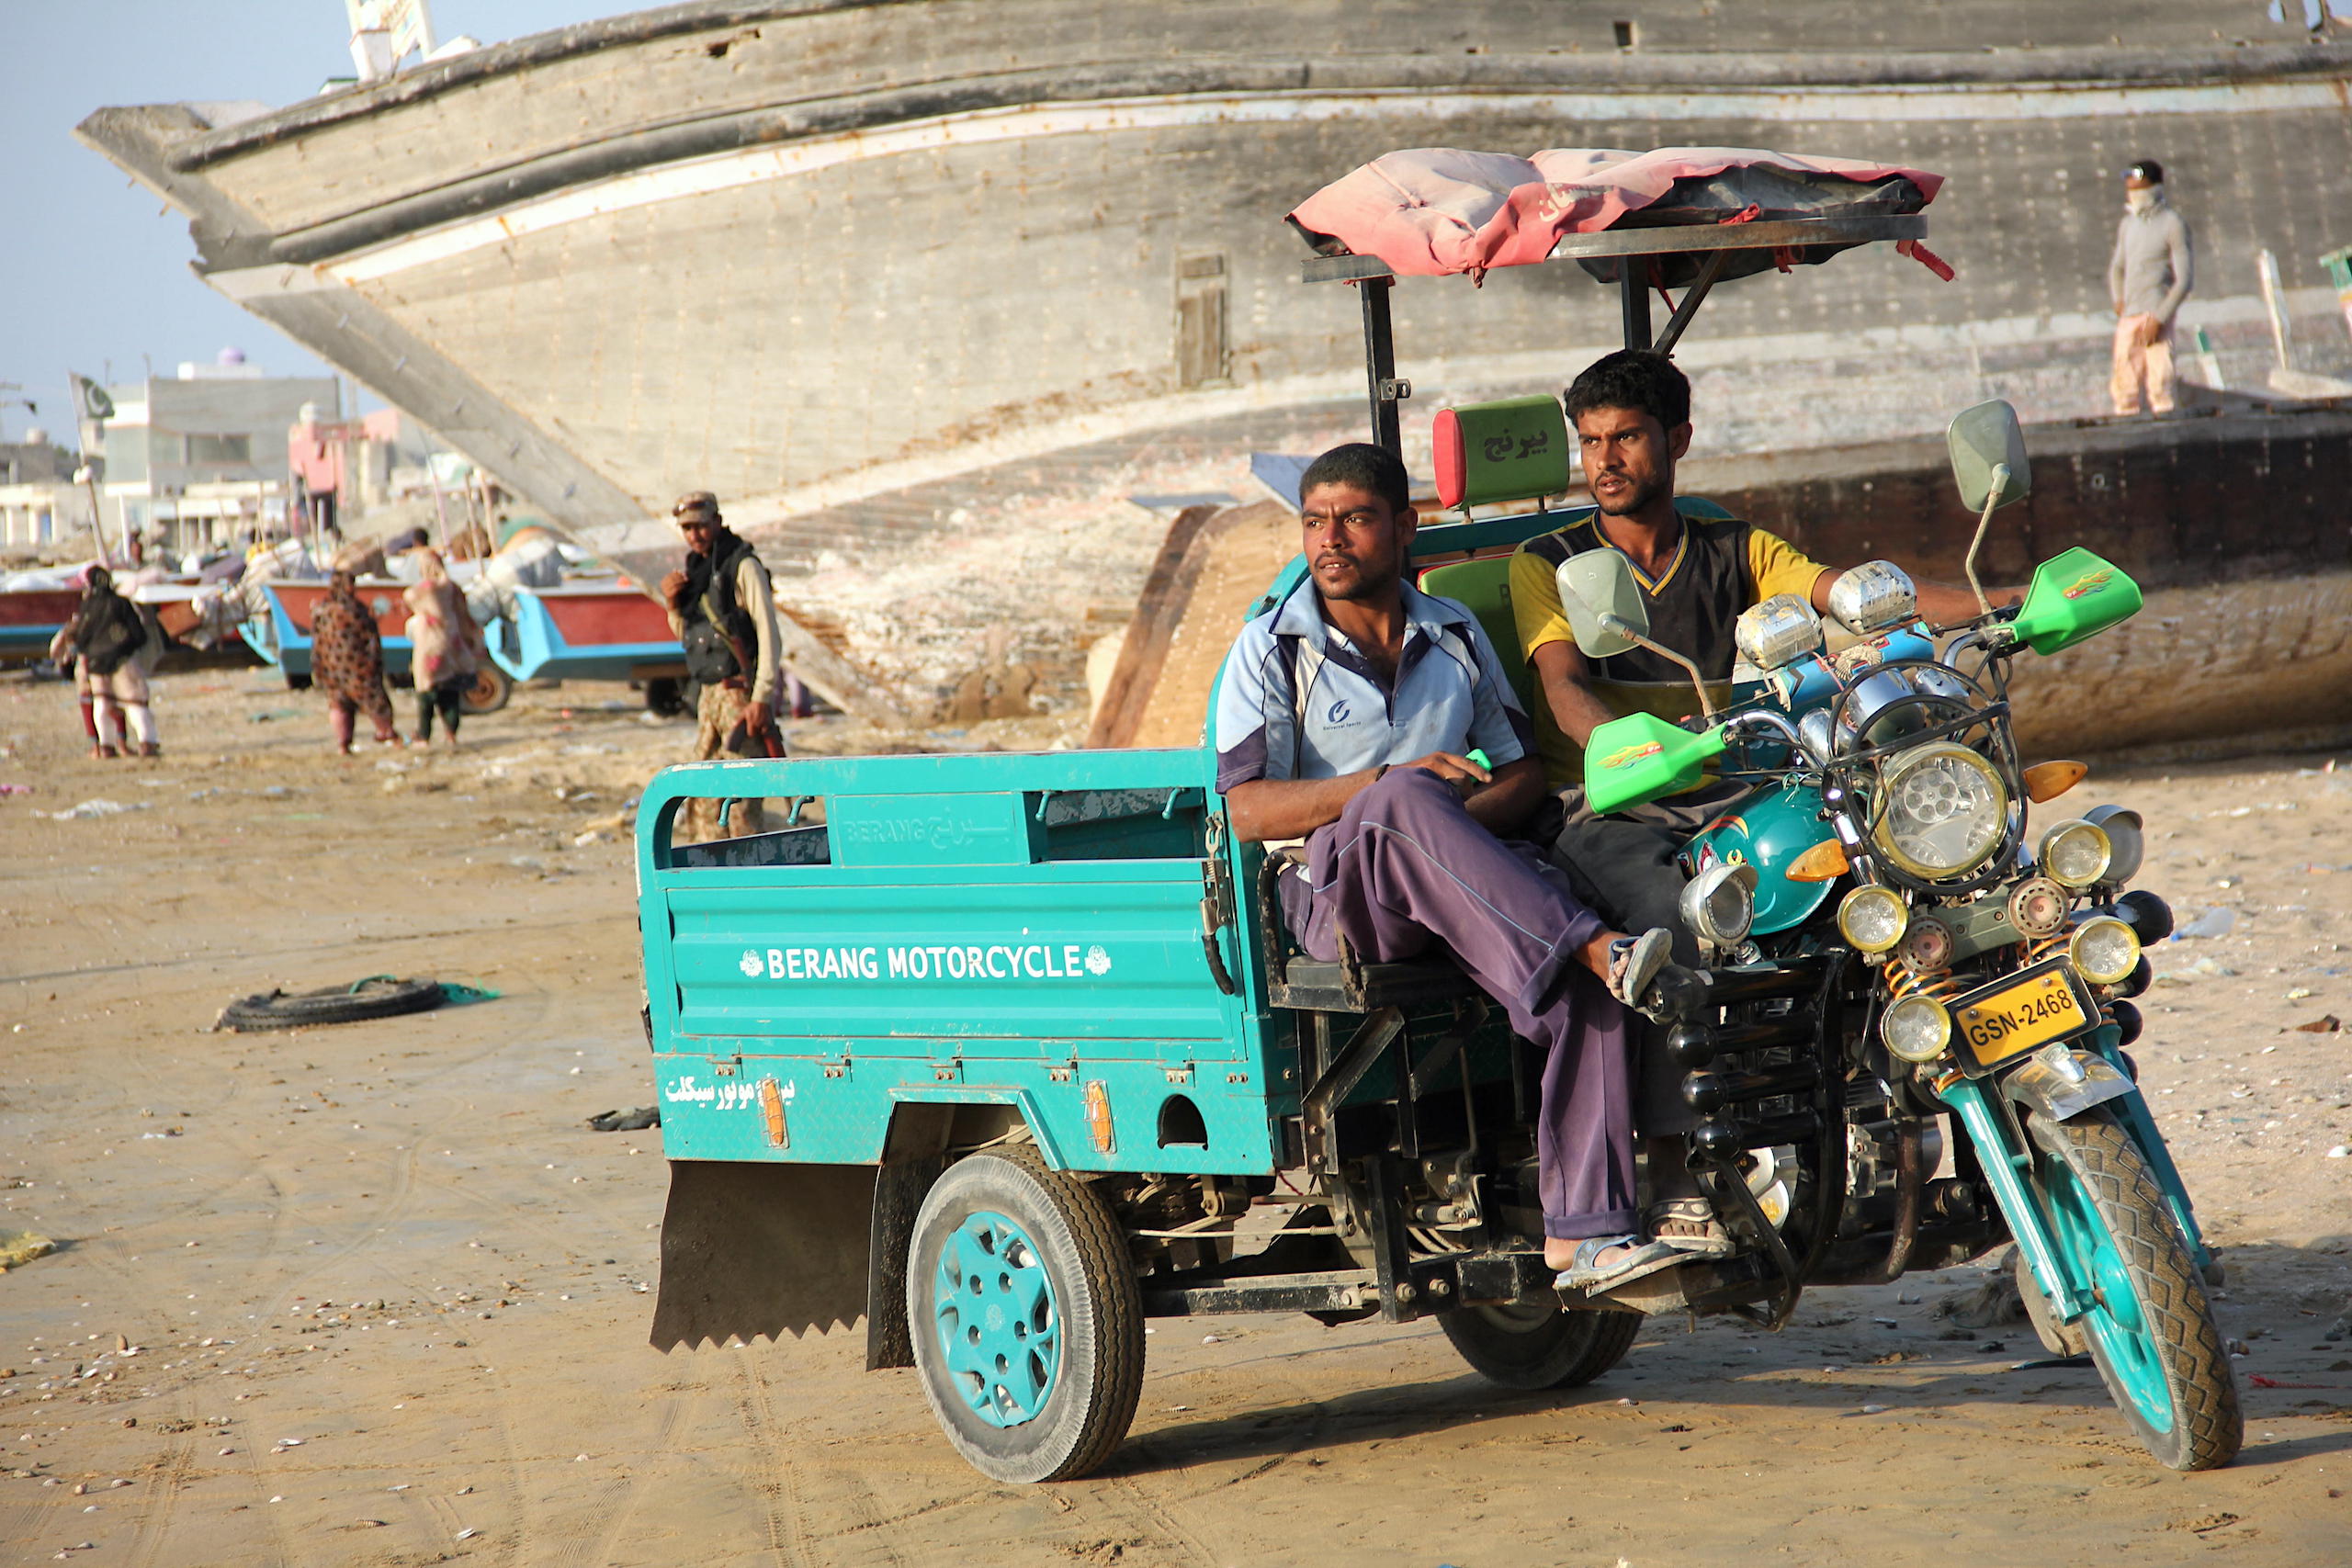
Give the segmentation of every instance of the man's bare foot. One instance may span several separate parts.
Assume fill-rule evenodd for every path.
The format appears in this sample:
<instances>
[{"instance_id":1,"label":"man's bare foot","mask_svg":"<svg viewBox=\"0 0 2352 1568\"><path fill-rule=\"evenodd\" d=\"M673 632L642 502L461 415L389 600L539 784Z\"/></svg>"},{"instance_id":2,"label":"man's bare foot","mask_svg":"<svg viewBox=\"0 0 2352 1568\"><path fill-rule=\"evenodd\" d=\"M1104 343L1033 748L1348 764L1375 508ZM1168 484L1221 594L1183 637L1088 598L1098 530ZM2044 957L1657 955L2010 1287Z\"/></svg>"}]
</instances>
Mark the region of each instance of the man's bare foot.
<instances>
[{"instance_id":1,"label":"man's bare foot","mask_svg":"<svg viewBox=\"0 0 2352 1568\"><path fill-rule=\"evenodd\" d=\"M1689 1167L1687 1141L1679 1135L1663 1135L1645 1139L1644 1162L1652 1201L1644 1210L1645 1228L1650 1236L1685 1252L1702 1257L1723 1256L1732 1250L1732 1239Z\"/></svg>"}]
</instances>

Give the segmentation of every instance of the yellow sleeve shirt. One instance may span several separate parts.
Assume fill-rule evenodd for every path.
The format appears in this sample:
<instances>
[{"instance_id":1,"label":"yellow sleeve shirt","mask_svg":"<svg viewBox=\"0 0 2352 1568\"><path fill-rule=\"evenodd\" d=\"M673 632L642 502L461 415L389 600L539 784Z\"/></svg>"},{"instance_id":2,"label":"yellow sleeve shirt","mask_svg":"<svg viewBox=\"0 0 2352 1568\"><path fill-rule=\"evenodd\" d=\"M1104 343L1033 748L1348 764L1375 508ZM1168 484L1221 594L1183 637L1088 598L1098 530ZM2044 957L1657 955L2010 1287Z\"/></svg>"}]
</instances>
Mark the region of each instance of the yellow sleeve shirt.
<instances>
[{"instance_id":1,"label":"yellow sleeve shirt","mask_svg":"<svg viewBox=\"0 0 2352 1568\"><path fill-rule=\"evenodd\" d=\"M1792 593L1810 605L1813 588L1826 568L1808 558L1781 537L1766 530L1751 525L1747 542L1750 580L1756 584L1756 603L1783 592Z\"/></svg>"},{"instance_id":2,"label":"yellow sleeve shirt","mask_svg":"<svg viewBox=\"0 0 2352 1568\"><path fill-rule=\"evenodd\" d=\"M1656 583L1635 576L1650 606L1654 633L1671 647L1695 638L1706 646L1677 647L1710 671L1711 683L1725 682L1717 696L1727 697L1732 658L1729 632L1736 615L1766 598L1789 592L1810 603L1814 585L1826 569L1770 531L1746 525L1744 543L1726 536L1724 530L1743 525L1686 519L1685 537L1673 561ZM1510 561L1510 595L1521 651L1532 666L1534 650L1549 643L1574 641L1556 584L1556 547L1546 551L1523 546ZM1616 713L1649 712L1672 720L1695 710L1692 694L1679 671L1661 667L1647 679L1627 678L1632 672L1621 666L1588 672L1594 694ZM1532 706L1539 751L1555 788L1581 783L1582 750L1558 728L1539 683ZM1692 593L1708 602L1708 613L1700 613ZM1636 665L1658 661L1639 654L1630 657ZM1587 521L1570 526L1570 535L1593 526Z\"/></svg>"}]
</instances>

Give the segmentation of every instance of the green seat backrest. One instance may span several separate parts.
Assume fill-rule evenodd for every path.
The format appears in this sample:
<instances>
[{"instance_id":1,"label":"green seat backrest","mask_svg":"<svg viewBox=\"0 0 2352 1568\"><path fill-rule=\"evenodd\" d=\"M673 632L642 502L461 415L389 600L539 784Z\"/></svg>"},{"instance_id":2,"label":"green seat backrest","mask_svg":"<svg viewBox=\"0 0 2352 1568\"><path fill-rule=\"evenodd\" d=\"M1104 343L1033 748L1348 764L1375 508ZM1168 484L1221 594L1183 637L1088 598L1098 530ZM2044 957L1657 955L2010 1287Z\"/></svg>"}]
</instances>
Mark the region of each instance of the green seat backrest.
<instances>
[{"instance_id":1,"label":"green seat backrest","mask_svg":"<svg viewBox=\"0 0 2352 1568\"><path fill-rule=\"evenodd\" d=\"M1510 600L1509 575L1511 556L1503 555L1455 562L1431 568L1421 576L1419 585L1424 592L1457 601L1471 610L1483 626L1521 702L1532 711L1533 682L1521 650Z\"/></svg>"},{"instance_id":2,"label":"green seat backrest","mask_svg":"<svg viewBox=\"0 0 2352 1568\"><path fill-rule=\"evenodd\" d=\"M1453 508L1503 502L1537 500L1565 492L1569 487L1571 442L1560 402L1547 393L1440 410L1432 421L1431 438L1436 487L1442 506Z\"/></svg>"}]
</instances>

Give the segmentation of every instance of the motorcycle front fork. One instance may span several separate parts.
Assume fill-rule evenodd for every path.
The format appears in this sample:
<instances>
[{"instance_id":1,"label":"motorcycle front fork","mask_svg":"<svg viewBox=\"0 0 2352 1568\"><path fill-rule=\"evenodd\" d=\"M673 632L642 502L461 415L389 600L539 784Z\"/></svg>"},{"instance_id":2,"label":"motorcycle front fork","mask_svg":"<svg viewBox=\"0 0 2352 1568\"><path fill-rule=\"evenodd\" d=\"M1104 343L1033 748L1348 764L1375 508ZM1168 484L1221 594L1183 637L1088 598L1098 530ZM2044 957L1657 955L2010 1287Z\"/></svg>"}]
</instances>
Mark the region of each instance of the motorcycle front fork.
<instances>
[{"instance_id":1,"label":"motorcycle front fork","mask_svg":"<svg viewBox=\"0 0 2352 1568\"><path fill-rule=\"evenodd\" d=\"M2029 1187L2034 1156L2014 1115L1987 1094L1993 1079L1962 1079L1939 1091L1968 1134L2019 1249L2062 1321L2071 1321L2092 1304L2064 1263L2045 1213ZM2136 1086L2132 1092L2108 1102L2137 1146L2151 1173L2155 1177L2200 1272L2209 1269L2211 1261L2179 1174ZM2112 1024L2094 1032L2091 1047L2129 1077Z\"/></svg>"},{"instance_id":2,"label":"motorcycle front fork","mask_svg":"<svg viewBox=\"0 0 2352 1568\"><path fill-rule=\"evenodd\" d=\"M2203 1238L2184 1184L2136 1081L2133 1093L2109 1103L2129 1133L2165 1194L2200 1274L2210 1275L2214 1258ZM2095 1049L2127 1077L2134 1076L2119 1044L2119 1032L2111 1023L2096 1031L2091 1040Z\"/></svg>"}]
</instances>

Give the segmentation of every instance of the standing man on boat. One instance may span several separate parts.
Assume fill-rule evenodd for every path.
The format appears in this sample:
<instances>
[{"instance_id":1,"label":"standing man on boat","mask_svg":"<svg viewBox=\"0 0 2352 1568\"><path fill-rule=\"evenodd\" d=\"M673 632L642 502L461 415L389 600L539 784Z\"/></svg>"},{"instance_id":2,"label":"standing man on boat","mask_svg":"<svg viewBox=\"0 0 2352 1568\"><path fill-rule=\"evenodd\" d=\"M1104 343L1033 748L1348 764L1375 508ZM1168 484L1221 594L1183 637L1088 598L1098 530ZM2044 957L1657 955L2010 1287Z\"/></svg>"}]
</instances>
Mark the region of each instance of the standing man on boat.
<instances>
[{"instance_id":1,"label":"standing man on boat","mask_svg":"<svg viewBox=\"0 0 2352 1568\"><path fill-rule=\"evenodd\" d=\"M2193 257L2189 228L2166 199L2164 167L2154 159L2138 160L2124 170L2125 206L2109 268L2109 287L2118 322L2112 351L2111 397L2118 416L2140 412L2143 382L2148 411L2159 416L2174 412L2177 377L2174 349L2174 318L2193 286Z\"/></svg>"},{"instance_id":2,"label":"standing man on boat","mask_svg":"<svg viewBox=\"0 0 2352 1568\"><path fill-rule=\"evenodd\" d=\"M785 754L775 705L781 684L780 641L770 576L751 545L726 528L715 494L695 491L677 499L672 513L688 550L684 566L666 575L661 586L672 626L684 647L689 674L699 685L698 723L693 760L774 757ZM763 831L763 805L758 798L734 801L725 830L719 826L719 801L703 798L691 801L683 815L679 841L702 841Z\"/></svg>"}]
</instances>

